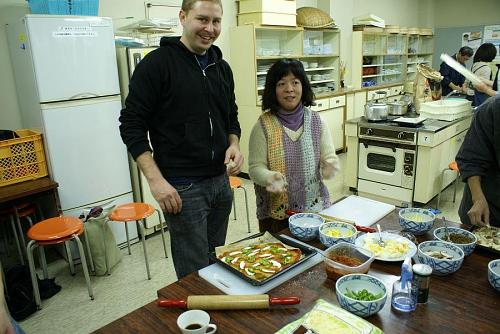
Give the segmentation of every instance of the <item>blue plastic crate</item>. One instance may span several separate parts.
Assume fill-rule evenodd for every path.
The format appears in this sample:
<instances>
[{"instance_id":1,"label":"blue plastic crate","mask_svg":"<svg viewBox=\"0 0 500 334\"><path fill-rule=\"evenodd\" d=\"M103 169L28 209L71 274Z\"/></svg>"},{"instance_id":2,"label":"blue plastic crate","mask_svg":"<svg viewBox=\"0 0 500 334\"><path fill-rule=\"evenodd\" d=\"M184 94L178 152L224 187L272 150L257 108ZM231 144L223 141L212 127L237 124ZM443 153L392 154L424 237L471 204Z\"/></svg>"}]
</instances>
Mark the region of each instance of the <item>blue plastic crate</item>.
<instances>
[{"instance_id":1,"label":"blue plastic crate","mask_svg":"<svg viewBox=\"0 0 500 334\"><path fill-rule=\"evenodd\" d=\"M36 14L68 15L82 15L97 16L98 14L99 0L28 0L29 5L31 13Z\"/></svg>"}]
</instances>

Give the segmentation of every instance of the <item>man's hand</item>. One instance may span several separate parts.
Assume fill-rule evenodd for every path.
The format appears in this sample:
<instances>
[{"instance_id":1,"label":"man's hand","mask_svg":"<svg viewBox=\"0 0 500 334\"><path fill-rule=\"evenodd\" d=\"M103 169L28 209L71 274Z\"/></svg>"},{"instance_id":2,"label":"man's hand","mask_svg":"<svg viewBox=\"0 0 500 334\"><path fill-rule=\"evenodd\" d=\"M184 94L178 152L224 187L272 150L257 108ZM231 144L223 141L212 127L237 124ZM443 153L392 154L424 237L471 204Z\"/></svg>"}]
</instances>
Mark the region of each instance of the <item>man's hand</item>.
<instances>
[{"instance_id":1,"label":"man's hand","mask_svg":"<svg viewBox=\"0 0 500 334\"><path fill-rule=\"evenodd\" d=\"M230 145L226 151L224 163L227 167L227 173L230 175L235 175L240 174L244 159L240 151L239 146L239 138L235 135L231 134L229 137Z\"/></svg>"},{"instance_id":2,"label":"man's hand","mask_svg":"<svg viewBox=\"0 0 500 334\"><path fill-rule=\"evenodd\" d=\"M281 173L277 172L272 173L267 181L266 191L273 193L282 193L286 191L287 184L284 177Z\"/></svg>"},{"instance_id":3,"label":"man's hand","mask_svg":"<svg viewBox=\"0 0 500 334\"><path fill-rule=\"evenodd\" d=\"M171 214L176 214L181 212L182 208L182 201L176 189L169 184L164 178L161 178L156 180L149 182L150 189L152 194L155 199L159 204L163 212Z\"/></svg>"},{"instance_id":4,"label":"man's hand","mask_svg":"<svg viewBox=\"0 0 500 334\"><path fill-rule=\"evenodd\" d=\"M471 209L467 213L470 220L473 225L485 226L489 226L489 207L487 202L484 196L482 199L474 200Z\"/></svg>"},{"instance_id":5,"label":"man's hand","mask_svg":"<svg viewBox=\"0 0 500 334\"><path fill-rule=\"evenodd\" d=\"M163 212L174 214L181 212L182 208L182 201L176 189L170 185L162 175L153 158L151 152L147 151L136 158L138 166L145 176L150 187L151 193L160 206Z\"/></svg>"}]
</instances>

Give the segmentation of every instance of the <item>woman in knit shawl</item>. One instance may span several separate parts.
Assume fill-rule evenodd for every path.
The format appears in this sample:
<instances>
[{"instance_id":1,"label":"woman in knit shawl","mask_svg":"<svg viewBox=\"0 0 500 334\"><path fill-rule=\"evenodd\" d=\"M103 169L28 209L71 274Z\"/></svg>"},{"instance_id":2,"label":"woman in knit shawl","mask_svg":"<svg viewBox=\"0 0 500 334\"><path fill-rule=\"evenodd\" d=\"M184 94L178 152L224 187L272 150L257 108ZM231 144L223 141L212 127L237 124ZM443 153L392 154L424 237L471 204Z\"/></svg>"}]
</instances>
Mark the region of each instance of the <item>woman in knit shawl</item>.
<instances>
[{"instance_id":1,"label":"woman in knit shawl","mask_svg":"<svg viewBox=\"0 0 500 334\"><path fill-rule=\"evenodd\" d=\"M300 212L318 212L330 205L329 193L322 180L332 178L339 169L338 159L329 130L318 114L309 108L313 104L314 94L301 62L297 60L283 59L275 63L268 71L263 95L262 108L264 112L252 129L249 145L249 174L255 185L258 218L260 232L269 231L275 233L288 226L288 217L285 212L288 208Z\"/></svg>"}]
</instances>

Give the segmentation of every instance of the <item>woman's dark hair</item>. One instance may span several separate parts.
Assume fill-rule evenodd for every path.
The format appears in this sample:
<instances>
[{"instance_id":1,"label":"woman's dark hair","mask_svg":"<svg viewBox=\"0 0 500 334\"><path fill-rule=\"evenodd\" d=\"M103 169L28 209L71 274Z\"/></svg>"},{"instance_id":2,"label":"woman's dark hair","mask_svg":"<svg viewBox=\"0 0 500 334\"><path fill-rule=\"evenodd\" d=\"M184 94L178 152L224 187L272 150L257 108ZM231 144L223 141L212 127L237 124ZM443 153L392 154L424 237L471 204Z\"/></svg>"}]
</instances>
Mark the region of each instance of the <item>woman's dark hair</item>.
<instances>
[{"instance_id":1,"label":"woman's dark hair","mask_svg":"<svg viewBox=\"0 0 500 334\"><path fill-rule=\"evenodd\" d=\"M302 94L301 101L304 106L312 106L315 98L308 78L305 72L303 65L300 61L293 59L281 59L272 65L267 74L266 79L262 102L262 110L264 111L268 110L273 113L278 111L280 107L276 95L276 88L278 81L289 74L292 74L301 81L302 89Z\"/></svg>"},{"instance_id":2,"label":"woman's dark hair","mask_svg":"<svg viewBox=\"0 0 500 334\"><path fill-rule=\"evenodd\" d=\"M481 45L480 46L476 51L473 58L473 63L480 62L491 62L496 57L497 51L496 46L491 43L485 43Z\"/></svg>"}]
</instances>

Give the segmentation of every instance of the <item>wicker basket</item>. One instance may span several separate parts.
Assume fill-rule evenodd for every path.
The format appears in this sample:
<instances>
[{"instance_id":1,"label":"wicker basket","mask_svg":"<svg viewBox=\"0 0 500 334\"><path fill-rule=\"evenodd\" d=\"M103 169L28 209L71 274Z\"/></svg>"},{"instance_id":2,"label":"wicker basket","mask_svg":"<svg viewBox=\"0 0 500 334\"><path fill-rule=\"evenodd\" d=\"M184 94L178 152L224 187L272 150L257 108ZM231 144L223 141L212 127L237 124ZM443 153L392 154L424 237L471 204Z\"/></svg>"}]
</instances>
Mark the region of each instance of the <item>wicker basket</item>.
<instances>
[{"instance_id":1,"label":"wicker basket","mask_svg":"<svg viewBox=\"0 0 500 334\"><path fill-rule=\"evenodd\" d=\"M319 9L311 7L302 7L297 10L297 26L308 28L323 28L328 27L334 24L334 20L325 12Z\"/></svg>"},{"instance_id":2,"label":"wicker basket","mask_svg":"<svg viewBox=\"0 0 500 334\"><path fill-rule=\"evenodd\" d=\"M0 141L0 187L16 183L39 178L47 175L47 169L42 138L41 133L31 130L17 130L16 133L21 138Z\"/></svg>"}]
</instances>

